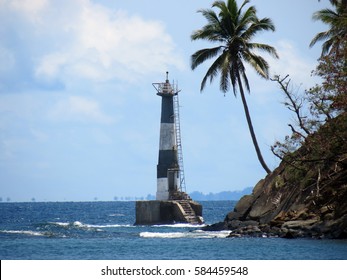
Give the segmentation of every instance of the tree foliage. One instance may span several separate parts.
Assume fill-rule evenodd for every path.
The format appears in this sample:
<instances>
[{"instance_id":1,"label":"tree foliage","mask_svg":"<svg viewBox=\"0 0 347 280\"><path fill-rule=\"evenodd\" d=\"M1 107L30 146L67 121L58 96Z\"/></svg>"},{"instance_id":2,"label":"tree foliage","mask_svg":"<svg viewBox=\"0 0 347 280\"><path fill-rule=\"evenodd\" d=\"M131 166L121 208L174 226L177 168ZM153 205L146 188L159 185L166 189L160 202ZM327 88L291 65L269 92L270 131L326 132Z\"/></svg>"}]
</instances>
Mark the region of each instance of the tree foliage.
<instances>
[{"instance_id":1,"label":"tree foliage","mask_svg":"<svg viewBox=\"0 0 347 280\"><path fill-rule=\"evenodd\" d=\"M324 41L322 47L322 56L328 54L331 50L340 48L338 47L345 42L347 37L347 0L330 0L331 3L334 9L324 9L317 12L313 14L313 19L324 23L329 26L329 30L318 33L312 40L310 44L310 48L314 45L319 41Z\"/></svg>"},{"instance_id":2,"label":"tree foliage","mask_svg":"<svg viewBox=\"0 0 347 280\"><path fill-rule=\"evenodd\" d=\"M299 162L311 161L316 162L323 162L338 157L340 153L338 148L345 146L346 139L343 131L346 127L347 95L347 38L346 34L347 26L347 22L340 19L345 15L346 9L343 10L341 5L347 1L332 1L334 6L337 8L336 15L339 15L339 20L330 23L331 30L326 31L326 34L338 34L338 36L332 36L328 39L327 44L323 44L322 49L322 54L318 61L318 65L312 74L320 78L322 82L303 92L297 93L287 75L284 79L279 76L275 76L272 80L277 82L282 90L285 94L285 104L288 109L294 113L295 119L294 124L289 124L293 133L285 138L283 142L277 141L271 148L272 152L280 158L297 166ZM320 15L323 22L326 22L322 10L314 14L316 18ZM312 42L316 42L318 38L322 38L319 32ZM331 152L328 157L327 152Z\"/></svg>"}]
</instances>

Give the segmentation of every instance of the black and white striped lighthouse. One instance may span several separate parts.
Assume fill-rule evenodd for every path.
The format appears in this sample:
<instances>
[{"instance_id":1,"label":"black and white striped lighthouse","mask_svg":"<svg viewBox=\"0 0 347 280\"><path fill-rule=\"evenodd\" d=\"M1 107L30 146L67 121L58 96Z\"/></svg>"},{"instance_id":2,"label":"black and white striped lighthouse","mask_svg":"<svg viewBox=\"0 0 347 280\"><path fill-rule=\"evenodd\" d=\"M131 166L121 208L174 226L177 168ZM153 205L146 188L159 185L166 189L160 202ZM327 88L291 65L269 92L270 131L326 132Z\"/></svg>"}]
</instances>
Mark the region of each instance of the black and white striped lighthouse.
<instances>
[{"instance_id":1,"label":"black and white striped lighthouse","mask_svg":"<svg viewBox=\"0 0 347 280\"><path fill-rule=\"evenodd\" d=\"M198 203L192 200L185 191L185 184L183 162L181 139L179 111L178 93L180 92L177 87L169 82L168 75L166 71L166 81L162 83L153 83L154 88L157 90L157 95L161 97L161 115L160 128L159 151L157 170L157 185L156 200L140 201L136 201L136 225L184 223L199 224L203 224L202 211L202 206Z\"/></svg>"},{"instance_id":2,"label":"black and white striped lighthouse","mask_svg":"<svg viewBox=\"0 0 347 280\"><path fill-rule=\"evenodd\" d=\"M177 121L178 117L175 113L175 99L179 91L174 85L170 84L168 77L168 72L166 72L166 81L163 83L153 83L153 85L157 91L157 95L162 97L161 108L160 137L159 144L159 152L157 170L157 185L156 200L167 200L172 199L173 196L181 191L180 181L180 172L181 168L179 164L177 138Z\"/></svg>"}]
</instances>

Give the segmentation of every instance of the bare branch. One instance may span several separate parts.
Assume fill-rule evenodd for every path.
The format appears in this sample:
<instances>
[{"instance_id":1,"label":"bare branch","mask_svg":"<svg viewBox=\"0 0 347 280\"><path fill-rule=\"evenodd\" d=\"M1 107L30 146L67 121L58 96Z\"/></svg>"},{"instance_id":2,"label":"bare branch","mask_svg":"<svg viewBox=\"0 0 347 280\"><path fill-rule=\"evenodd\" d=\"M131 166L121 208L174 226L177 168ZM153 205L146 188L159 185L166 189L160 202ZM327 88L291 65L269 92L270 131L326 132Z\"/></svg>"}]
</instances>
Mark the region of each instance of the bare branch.
<instances>
[{"instance_id":1,"label":"bare branch","mask_svg":"<svg viewBox=\"0 0 347 280\"><path fill-rule=\"evenodd\" d=\"M303 105L303 101L292 92L289 88L289 87L291 80L286 81L286 80L289 76L290 75L286 75L282 80L279 75L275 75L274 78L271 78L271 81L274 81L278 83L285 94L289 102L284 103L290 111L294 112L300 128L304 131L306 135L310 135L311 133L309 129L308 129L305 125L304 119L307 117L301 115L301 109ZM306 138L302 133L299 134Z\"/></svg>"}]
</instances>

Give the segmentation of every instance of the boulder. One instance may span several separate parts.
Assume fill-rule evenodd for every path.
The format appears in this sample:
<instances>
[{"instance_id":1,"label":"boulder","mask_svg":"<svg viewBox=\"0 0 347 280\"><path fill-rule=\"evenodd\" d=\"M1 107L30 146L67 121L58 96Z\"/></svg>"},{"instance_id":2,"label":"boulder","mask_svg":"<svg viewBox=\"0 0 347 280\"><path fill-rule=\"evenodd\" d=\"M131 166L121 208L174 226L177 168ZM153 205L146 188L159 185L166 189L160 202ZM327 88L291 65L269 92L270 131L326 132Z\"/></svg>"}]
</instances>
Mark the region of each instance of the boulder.
<instances>
[{"instance_id":1,"label":"boulder","mask_svg":"<svg viewBox=\"0 0 347 280\"><path fill-rule=\"evenodd\" d=\"M249 210L254 202L254 195L252 194L250 195L246 195L241 198L236 205L234 209L234 213L235 211L239 216L240 217L244 216Z\"/></svg>"}]
</instances>

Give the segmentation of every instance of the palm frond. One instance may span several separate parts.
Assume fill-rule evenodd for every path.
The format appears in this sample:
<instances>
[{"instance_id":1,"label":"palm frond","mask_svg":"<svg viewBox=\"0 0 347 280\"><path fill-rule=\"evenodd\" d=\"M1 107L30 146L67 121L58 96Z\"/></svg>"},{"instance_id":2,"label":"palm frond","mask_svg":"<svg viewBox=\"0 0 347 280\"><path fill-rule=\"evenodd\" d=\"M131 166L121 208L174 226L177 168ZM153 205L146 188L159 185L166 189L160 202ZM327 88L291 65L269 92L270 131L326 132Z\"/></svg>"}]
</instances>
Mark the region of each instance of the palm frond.
<instances>
[{"instance_id":1,"label":"palm frond","mask_svg":"<svg viewBox=\"0 0 347 280\"><path fill-rule=\"evenodd\" d=\"M223 33L218 27L212 26L206 26L202 28L204 29L197 30L193 32L191 36L191 40L207 40L213 42L221 42L226 41L226 37Z\"/></svg>"},{"instance_id":2,"label":"palm frond","mask_svg":"<svg viewBox=\"0 0 347 280\"><path fill-rule=\"evenodd\" d=\"M339 15L333 11L329 9L324 9L319 11L318 11L313 14L312 19L316 21L322 21L322 22L330 25L331 24L339 17Z\"/></svg>"},{"instance_id":3,"label":"palm frond","mask_svg":"<svg viewBox=\"0 0 347 280\"><path fill-rule=\"evenodd\" d=\"M244 52L243 55L244 60L251 65L253 69L255 69L258 74L262 77L266 79L270 78L269 77L269 66L265 59L263 58L262 57L250 52Z\"/></svg>"},{"instance_id":4,"label":"palm frond","mask_svg":"<svg viewBox=\"0 0 347 280\"><path fill-rule=\"evenodd\" d=\"M239 70L238 66L237 57L234 57L231 62L230 69L230 78L233 89L234 96L236 97L237 95L237 85L238 83L237 78L237 74Z\"/></svg>"},{"instance_id":5,"label":"palm frond","mask_svg":"<svg viewBox=\"0 0 347 280\"><path fill-rule=\"evenodd\" d=\"M240 13L245 6L246 5L251 2L249 0L245 0L241 5L239 9L239 11ZM236 1L232 1L230 2L235 2L236 4Z\"/></svg>"},{"instance_id":6,"label":"palm frond","mask_svg":"<svg viewBox=\"0 0 347 280\"><path fill-rule=\"evenodd\" d=\"M243 39L248 41L252 39L256 34L262 31L275 31L275 27L274 24L271 19L267 18L262 18L264 19L258 20L258 19L252 22L252 24L245 30L241 36Z\"/></svg>"},{"instance_id":7,"label":"palm frond","mask_svg":"<svg viewBox=\"0 0 347 280\"><path fill-rule=\"evenodd\" d=\"M256 12L256 8L254 6L250 6L245 12L240 14L239 17L239 25L242 26L246 26L250 24L256 20L257 20ZM241 10L240 11L241 13Z\"/></svg>"},{"instance_id":8,"label":"palm frond","mask_svg":"<svg viewBox=\"0 0 347 280\"><path fill-rule=\"evenodd\" d=\"M194 53L191 57L191 66L192 70L193 70L198 66L207 60L212 58L216 56L221 52L223 48L222 46L217 46L219 47L212 48L202 49Z\"/></svg>"},{"instance_id":9,"label":"palm frond","mask_svg":"<svg viewBox=\"0 0 347 280\"><path fill-rule=\"evenodd\" d=\"M200 29L193 32L191 36L191 40L207 40L213 42L221 42L227 40L227 34L223 31L221 22L216 14L213 10L206 9L204 10L199 10L198 12L202 13L203 16L207 19L208 23Z\"/></svg>"},{"instance_id":10,"label":"palm frond","mask_svg":"<svg viewBox=\"0 0 347 280\"><path fill-rule=\"evenodd\" d=\"M248 49L251 50L259 50L265 52L269 54L275 58L279 58L279 57L275 48L269 45L260 43L248 43L247 46Z\"/></svg>"},{"instance_id":11,"label":"palm frond","mask_svg":"<svg viewBox=\"0 0 347 280\"><path fill-rule=\"evenodd\" d=\"M227 16L228 13L229 15L229 10L225 2L223 1L215 1L212 5L213 8L218 8L220 12L219 15L222 19L223 15L226 16Z\"/></svg>"},{"instance_id":12,"label":"palm frond","mask_svg":"<svg viewBox=\"0 0 347 280\"><path fill-rule=\"evenodd\" d=\"M233 21L235 21L235 20L238 15L238 13L239 9L236 1L228 0L227 5L229 11ZM245 2L249 2L250 1L246 0Z\"/></svg>"},{"instance_id":13,"label":"palm frond","mask_svg":"<svg viewBox=\"0 0 347 280\"><path fill-rule=\"evenodd\" d=\"M337 44L337 43L334 37L331 38L323 43L322 46L322 56L323 56L329 53L329 51L332 47L333 45Z\"/></svg>"},{"instance_id":14,"label":"palm frond","mask_svg":"<svg viewBox=\"0 0 347 280\"><path fill-rule=\"evenodd\" d=\"M314 46L318 41L325 41L322 45L322 52L321 57L329 53L331 49L339 46L342 40L346 37L347 31L347 0L342 0L340 1L330 1L334 7L336 11L329 9L325 9L318 11L313 14L313 20L320 21L328 25L330 29L324 32L321 32L315 35L315 36L310 43L310 47Z\"/></svg>"},{"instance_id":15,"label":"palm frond","mask_svg":"<svg viewBox=\"0 0 347 280\"><path fill-rule=\"evenodd\" d=\"M227 55L223 56L223 57L220 69L220 90L224 93L228 92L228 91L230 87L230 54L227 52L224 53Z\"/></svg>"},{"instance_id":16,"label":"palm frond","mask_svg":"<svg viewBox=\"0 0 347 280\"><path fill-rule=\"evenodd\" d=\"M241 73L242 79L245 85L248 92L250 92L250 87L247 75L246 76L246 71L244 71Z\"/></svg>"},{"instance_id":17,"label":"palm frond","mask_svg":"<svg viewBox=\"0 0 347 280\"><path fill-rule=\"evenodd\" d=\"M323 31L325 32L321 32L315 35L315 36L311 41L309 46L312 47L319 41L322 41L328 39L330 37L330 33L327 31Z\"/></svg>"},{"instance_id":18,"label":"palm frond","mask_svg":"<svg viewBox=\"0 0 347 280\"><path fill-rule=\"evenodd\" d=\"M220 26L224 33L226 37L230 35L230 30L234 30L235 28L234 22L233 20L233 16L227 5L224 1L215 1L212 6L218 8L219 10Z\"/></svg>"},{"instance_id":19,"label":"palm frond","mask_svg":"<svg viewBox=\"0 0 347 280\"><path fill-rule=\"evenodd\" d=\"M275 26L273 22L270 18L264 18L260 20L257 23L259 30L260 31L270 31L274 32L275 30Z\"/></svg>"},{"instance_id":20,"label":"palm frond","mask_svg":"<svg viewBox=\"0 0 347 280\"><path fill-rule=\"evenodd\" d=\"M207 20L209 25L218 25L220 24L219 19L217 15L213 10L209 9L202 9L197 11L202 14Z\"/></svg>"},{"instance_id":21,"label":"palm frond","mask_svg":"<svg viewBox=\"0 0 347 280\"><path fill-rule=\"evenodd\" d=\"M212 83L214 79L218 74L219 73L224 60L227 55L228 57L228 53L225 51L215 60L209 68L204 77L201 83L201 86L200 91L204 91L203 90L205 87L207 80L210 79L210 83Z\"/></svg>"}]
</instances>

